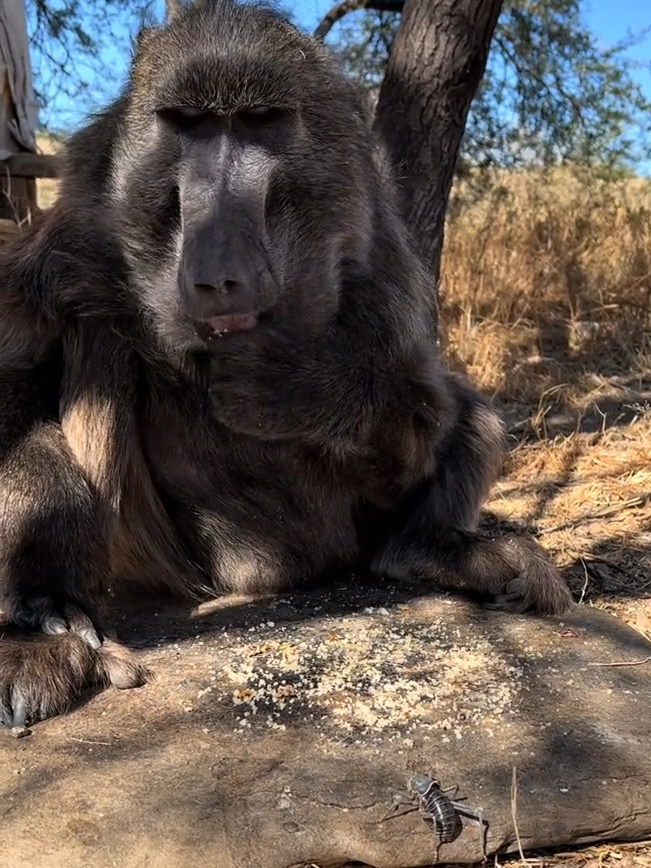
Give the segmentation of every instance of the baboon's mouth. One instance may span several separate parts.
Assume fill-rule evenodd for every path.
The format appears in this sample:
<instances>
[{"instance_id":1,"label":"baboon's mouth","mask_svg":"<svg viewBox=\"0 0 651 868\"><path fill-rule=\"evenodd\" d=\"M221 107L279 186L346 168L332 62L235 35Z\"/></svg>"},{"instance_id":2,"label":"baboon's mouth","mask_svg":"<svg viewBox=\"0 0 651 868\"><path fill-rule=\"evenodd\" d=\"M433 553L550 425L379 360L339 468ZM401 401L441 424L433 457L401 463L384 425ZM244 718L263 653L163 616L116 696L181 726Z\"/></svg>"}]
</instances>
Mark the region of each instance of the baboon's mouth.
<instances>
[{"instance_id":1,"label":"baboon's mouth","mask_svg":"<svg viewBox=\"0 0 651 868\"><path fill-rule=\"evenodd\" d=\"M214 336L219 336L231 333L252 330L257 325L258 316L255 312L248 314L235 314L212 317L206 320L207 325L211 328Z\"/></svg>"}]
</instances>

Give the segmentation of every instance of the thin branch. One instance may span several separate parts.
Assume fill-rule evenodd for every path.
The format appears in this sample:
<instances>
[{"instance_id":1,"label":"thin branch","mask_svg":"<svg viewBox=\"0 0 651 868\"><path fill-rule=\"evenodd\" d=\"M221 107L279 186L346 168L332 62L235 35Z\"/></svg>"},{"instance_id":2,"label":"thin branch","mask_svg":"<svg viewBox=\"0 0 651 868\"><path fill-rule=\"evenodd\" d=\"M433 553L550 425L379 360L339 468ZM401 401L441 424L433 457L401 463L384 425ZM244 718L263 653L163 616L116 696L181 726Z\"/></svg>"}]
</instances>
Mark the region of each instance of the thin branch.
<instances>
[{"instance_id":1,"label":"thin branch","mask_svg":"<svg viewBox=\"0 0 651 868\"><path fill-rule=\"evenodd\" d=\"M645 664L651 661L651 655L641 660L635 661L602 662L589 662L587 666L604 667L634 666Z\"/></svg>"},{"instance_id":2,"label":"thin branch","mask_svg":"<svg viewBox=\"0 0 651 868\"><path fill-rule=\"evenodd\" d=\"M517 74L522 78L529 77L551 96L557 103L562 105L564 100L570 106L575 120L586 130L587 126L580 103L570 92L566 90L557 73L553 73L554 84L561 99L557 98L551 85L546 81L544 77L537 74L532 70L524 70L516 56L508 47L505 42L497 33L494 37L494 43L513 66Z\"/></svg>"},{"instance_id":3,"label":"thin branch","mask_svg":"<svg viewBox=\"0 0 651 868\"><path fill-rule=\"evenodd\" d=\"M595 520L618 514L622 510L645 505L651 498L650 494L644 494L613 505L594 512L582 515L576 518L548 528L541 528L538 532L538 536L568 529L573 529L582 524L591 522Z\"/></svg>"},{"instance_id":4,"label":"thin branch","mask_svg":"<svg viewBox=\"0 0 651 868\"><path fill-rule=\"evenodd\" d=\"M517 822L517 770L516 766L512 766L512 775L510 797L511 814L516 838L519 853L521 862L524 863L525 859Z\"/></svg>"},{"instance_id":5,"label":"thin branch","mask_svg":"<svg viewBox=\"0 0 651 868\"><path fill-rule=\"evenodd\" d=\"M334 25L346 15L353 11L364 10L370 10L380 12L390 12L401 13L404 7L405 0L342 0L338 4L333 7L324 17L313 33L314 38L323 40L330 31Z\"/></svg>"},{"instance_id":6,"label":"thin branch","mask_svg":"<svg viewBox=\"0 0 651 868\"><path fill-rule=\"evenodd\" d=\"M69 737L69 740L83 744L105 746L111 746L110 742L99 741L89 740L83 738L77 737Z\"/></svg>"}]
</instances>

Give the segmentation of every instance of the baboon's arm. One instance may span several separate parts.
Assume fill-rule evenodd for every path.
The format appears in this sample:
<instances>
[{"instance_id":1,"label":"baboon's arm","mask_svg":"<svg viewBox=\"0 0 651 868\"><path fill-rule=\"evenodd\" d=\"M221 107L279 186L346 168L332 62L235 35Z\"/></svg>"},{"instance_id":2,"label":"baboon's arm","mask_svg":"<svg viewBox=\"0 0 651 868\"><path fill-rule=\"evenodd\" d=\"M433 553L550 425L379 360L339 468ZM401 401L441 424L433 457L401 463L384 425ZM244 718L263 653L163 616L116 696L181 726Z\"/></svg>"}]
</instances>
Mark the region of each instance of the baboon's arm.
<instances>
[{"instance_id":1,"label":"baboon's arm","mask_svg":"<svg viewBox=\"0 0 651 868\"><path fill-rule=\"evenodd\" d=\"M450 412L446 390L437 383L437 371L432 371L429 383L424 362L422 382L410 382L406 367L403 381L388 348L374 336L365 341L357 322L353 329L342 323L315 337L301 337L286 331L261 329L258 335L230 335L220 340L213 365L212 398L217 418L232 429L270 439L282 438L303 439L320 447L349 453L365 449L380 419L397 418L403 412L423 411L436 426Z\"/></svg>"},{"instance_id":2,"label":"baboon's arm","mask_svg":"<svg viewBox=\"0 0 651 868\"><path fill-rule=\"evenodd\" d=\"M214 368L211 391L216 414L219 419L234 430L253 434L265 439L286 438L305 439L318 445L326 444L346 450L353 449L365 441L367 427L378 403L381 387L371 366L363 359L355 359L347 342L347 335L334 332L335 344L323 336L310 341L278 331L267 339L231 340L230 336L222 341Z\"/></svg>"},{"instance_id":3,"label":"baboon's arm","mask_svg":"<svg viewBox=\"0 0 651 868\"><path fill-rule=\"evenodd\" d=\"M125 369L117 359L123 351L119 341L104 333L99 340L89 320L70 326L59 347L33 368L0 368L0 520L0 604L10 622L26 627L57 633L69 628L84 635L91 644L100 644L90 619L108 568L108 547L118 510L121 490L123 449L120 437L128 431Z\"/></svg>"}]
</instances>

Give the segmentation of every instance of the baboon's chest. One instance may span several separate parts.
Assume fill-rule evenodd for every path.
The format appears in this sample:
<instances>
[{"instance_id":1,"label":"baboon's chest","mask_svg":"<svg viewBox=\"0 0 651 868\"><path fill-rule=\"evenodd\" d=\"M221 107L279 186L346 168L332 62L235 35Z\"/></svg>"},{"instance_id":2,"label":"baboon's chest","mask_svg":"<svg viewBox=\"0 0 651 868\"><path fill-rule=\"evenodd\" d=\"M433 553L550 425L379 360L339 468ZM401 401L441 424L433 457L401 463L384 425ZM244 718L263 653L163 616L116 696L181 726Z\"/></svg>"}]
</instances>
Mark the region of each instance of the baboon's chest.
<instances>
[{"instance_id":1,"label":"baboon's chest","mask_svg":"<svg viewBox=\"0 0 651 868\"><path fill-rule=\"evenodd\" d=\"M143 448L156 486L166 502L191 508L196 514L211 513L223 515L238 526L254 526L276 534L278 527L290 523L297 529L301 526L318 527L327 535L328 527L352 524L352 515L358 495L360 477L357 462L345 463L313 447L289 440L268 441L249 435L229 431L213 421L199 420L194 425L173 414L157 411L141 426Z\"/></svg>"},{"instance_id":2,"label":"baboon's chest","mask_svg":"<svg viewBox=\"0 0 651 868\"><path fill-rule=\"evenodd\" d=\"M167 428L162 436L151 427L142 439L154 482L176 529L192 557L220 588L234 590L277 589L287 584L301 583L311 578L353 563L358 558L359 544L355 516L355 493L347 479L310 451L289 443L267 443L245 436L217 430L209 440L199 439L196 444Z\"/></svg>"}]
</instances>

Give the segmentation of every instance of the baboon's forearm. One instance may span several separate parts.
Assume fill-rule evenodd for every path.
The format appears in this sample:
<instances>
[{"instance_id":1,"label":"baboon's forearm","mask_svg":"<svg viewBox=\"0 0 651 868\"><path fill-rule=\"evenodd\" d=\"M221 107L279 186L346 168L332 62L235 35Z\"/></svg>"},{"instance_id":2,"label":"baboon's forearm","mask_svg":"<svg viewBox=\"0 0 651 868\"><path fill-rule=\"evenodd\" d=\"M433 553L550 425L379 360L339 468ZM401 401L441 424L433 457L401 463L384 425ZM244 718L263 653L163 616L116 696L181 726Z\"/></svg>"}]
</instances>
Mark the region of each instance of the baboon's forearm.
<instances>
[{"instance_id":1,"label":"baboon's forearm","mask_svg":"<svg viewBox=\"0 0 651 868\"><path fill-rule=\"evenodd\" d=\"M23 626L38 627L50 614L46 601L53 598L72 599L83 605L97 594L98 584L108 559L108 545L103 533L99 504L71 453L60 426L55 422L37 421L4 455L0 465L0 603L8 618ZM41 612L39 600L44 602Z\"/></svg>"},{"instance_id":2,"label":"baboon's forearm","mask_svg":"<svg viewBox=\"0 0 651 868\"><path fill-rule=\"evenodd\" d=\"M383 403L381 370L351 355L349 335L337 334L334 339L284 343L277 341L267 347L241 345L220 355L217 361L211 392L217 417L231 429L255 435L263 439L293 439L304 440L315 445L348 454L365 449L375 421Z\"/></svg>"}]
</instances>

